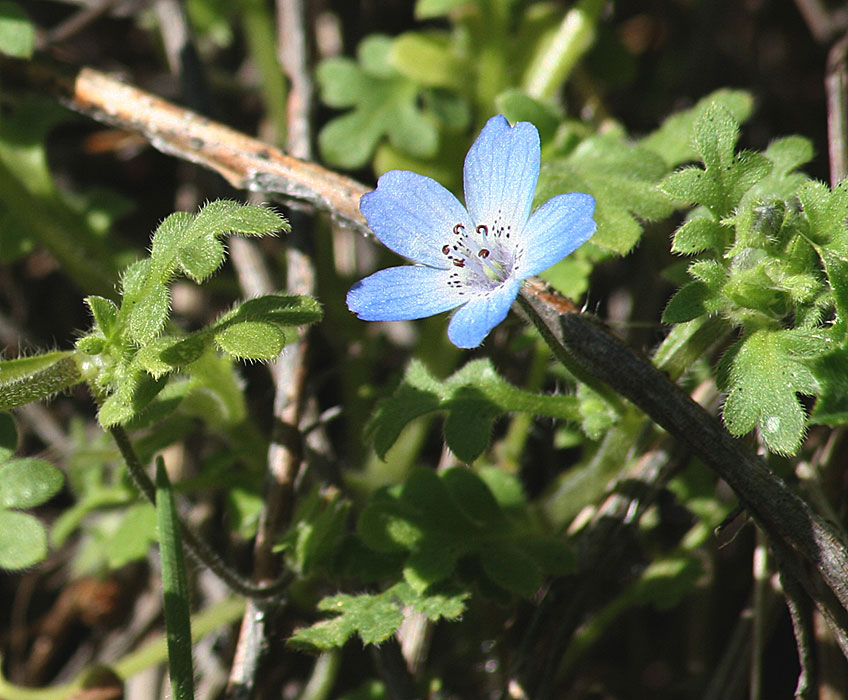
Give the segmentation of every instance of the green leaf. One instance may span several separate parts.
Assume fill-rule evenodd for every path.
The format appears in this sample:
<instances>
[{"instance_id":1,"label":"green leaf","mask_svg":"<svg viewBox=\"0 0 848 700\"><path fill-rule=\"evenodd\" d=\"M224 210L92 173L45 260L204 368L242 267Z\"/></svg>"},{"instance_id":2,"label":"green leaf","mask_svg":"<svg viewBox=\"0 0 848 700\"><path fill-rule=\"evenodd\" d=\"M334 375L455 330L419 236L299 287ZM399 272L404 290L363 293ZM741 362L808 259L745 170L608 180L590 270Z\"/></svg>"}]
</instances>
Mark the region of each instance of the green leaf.
<instances>
[{"instance_id":1,"label":"green leaf","mask_svg":"<svg viewBox=\"0 0 848 700\"><path fill-rule=\"evenodd\" d=\"M140 415L160 392L165 388L167 381L166 377L155 379L139 369L123 380L119 385L115 393L109 396L101 405L98 412L98 420L102 427L106 428L119 424L124 424Z\"/></svg>"},{"instance_id":2,"label":"green leaf","mask_svg":"<svg viewBox=\"0 0 848 700\"><path fill-rule=\"evenodd\" d=\"M125 271L122 280L123 301L119 317L125 328L130 341L143 344L154 339L165 325L170 309L170 293L166 283L170 280L170 273L163 279L153 267L152 258L137 261ZM163 224L169 221L175 215L171 215Z\"/></svg>"},{"instance_id":3,"label":"green leaf","mask_svg":"<svg viewBox=\"0 0 848 700\"><path fill-rule=\"evenodd\" d=\"M532 557L517 547L500 547L481 551L480 558L483 569L491 580L505 590L527 597L532 596L538 589L542 581L542 577L539 567Z\"/></svg>"},{"instance_id":4,"label":"green leaf","mask_svg":"<svg viewBox=\"0 0 848 700\"><path fill-rule=\"evenodd\" d=\"M811 366L820 387L820 394L810 418L811 423L834 427L848 423L848 353L843 347L814 360Z\"/></svg>"},{"instance_id":5,"label":"green leaf","mask_svg":"<svg viewBox=\"0 0 848 700\"><path fill-rule=\"evenodd\" d=\"M471 5L474 0L417 0L415 6L415 16L417 20L431 19L437 17L441 17L449 14L454 10L461 7Z\"/></svg>"},{"instance_id":6,"label":"green leaf","mask_svg":"<svg viewBox=\"0 0 848 700\"><path fill-rule=\"evenodd\" d=\"M400 74L423 86L446 88L460 92L468 80L465 63L454 51L450 35L436 32L405 32L397 37L392 44L389 56L389 62Z\"/></svg>"},{"instance_id":7,"label":"green leaf","mask_svg":"<svg viewBox=\"0 0 848 700\"><path fill-rule=\"evenodd\" d=\"M303 576L313 574L320 570L329 568L340 545L350 509L350 503L341 499L338 493L324 494L316 487L299 505L294 517L292 526L282 539L282 547L287 553L286 559L290 568Z\"/></svg>"},{"instance_id":8,"label":"green leaf","mask_svg":"<svg viewBox=\"0 0 848 700\"><path fill-rule=\"evenodd\" d=\"M446 380L439 380L432 376L421 362L414 360L408 367L403 380L392 396L379 405L365 432L372 436L377 454L383 459L404 428L413 419L434 411L447 411L445 438L448 445L461 460L470 462L477 458L486 447L493 423L497 416L509 411L518 411L568 420L579 420L577 401L575 397L538 395L517 389L499 377L488 360L473 360Z\"/></svg>"},{"instance_id":9,"label":"green leaf","mask_svg":"<svg viewBox=\"0 0 848 700\"><path fill-rule=\"evenodd\" d=\"M539 131L542 146L552 141L560 124L563 120L563 116L560 110L548 103L535 99L519 88L511 88L499 94L496 98L495 102L497 110L507 118L513 124L519 121L527 121L533 123Z\"/></svg>"},{"instance_id":10,"label":"green leaf","mask_svg":"<svg viewBox=\"0 0 848 700\"><path fill-rule=\"evenodd\" d=\"M358 523L358 532L367 546L381 552L408 552L403 564L404 579L420 594L451 577L462 561L462 575L475 579L485 589L499 588L511 592L529 594L538 587L542 575L552 563L559 570L572 563L564 544L554 553L555 547L546 536L540 535L523 516L519 519L509 516L480 477L470 469L460 467L446 470L438 475L431 470L415 469L401 488L380 493L363 510ZM501 497L506 497L514 511L524 501L519 486L502 484ZM547 543L540 546L527 545L542 538Z\"/></svg>"},{"instance_id":11,"label":"green leaf","mask_svg":"<svg viewBox=\"0 0 848 700\"><path fill-rule=\"evenodd\" d=\"M663 123L661 127L643 139L639 144L656 152L662 157L668 166L673 167L697 158L698 154L693 147L692 134L695 123L700 115L714 104L722 106L733 115L734 119L739 123L746 121L753 111L753 98L749 93L738 90L721 89L708 95L691 108L668 117Z\"/></svg>"},{"instance_id":12,"label":"green leaf","mask_svg":"<svg viewBox=\"0 0 848 700\"><path fill-rule=\"evenodd\" d=\"M843 321L848 320L848 233L845 223L848 212L848 184L844 181L832 190L822 183L811 181L802 186L797 193L809 226L809 237L824 266L825 272L833 292L838 318Z\"/></svg>"},{"instance_id":13,"label":"green leaf","mask_svg":"<svg viewBox=\"0 0 848 700\"><path fill-rule=\"evenodd\" d=\"M343 58L328 59L319 64L316 75L323 99L334 106L341 107L352 106L351 111L330 121L319 133L318 142L322 157L332 165L349 169L359 168L367 163L381 139L388 138L393 146L414 157L427 158L435 155L438 147L438 132L433 121L424 114L418 105L421 89L418 84L398 72L390 63L393 40L385 36L373 35L363 40L358 49L358 64Z\"/></svg>"},{"instance_id":14,"label":"green leaf","mask_svg":"<svg viewBox=\"0 0 848 700\"><path fill-rule=\"evenodd\" d=\"M63 473L47 461L36 458L22 458L9 460L0 464L0 508L31 508L42 504L51 498L62 488L64 481Z\"/></svg>"},{"instance_id":15,"label":"green leaf","mask_svg":"<svg viewBox=\"0 0 848 700\"><path fill-rule=\"evenodd\" d=\"M160 336L138 350L136 358L140 366L153 377L158 379L166 374L186 367L199 359L212 341L209 334L204 332L197 332L184 336Z\"/></svg>"},{"instance_id":16,"label":"green leaf","mask_svg":"<svg viewBox=\"0 0 848 700\"><path fill-rule=\"evenodd\" d=\"M619 136L609 135L595 135L584 140L567 156L549 160L542 166L535 200L540 203L558 194L577 191L591 193L596 199L595 220L599 226L591 241L592 245L617 254L626 254L638 241L642 232L642 221L660 219L670 215L675 210L671 200L657 188L657 183L669 171L660 157L650 150L632 145Z\"/></svg>"},{"instance_id":17,"label":"green leaf","mask_svg":"<svg viewBox=\"0 0 848 700\"><path fill-rule=\"evenodd\" d=\"M707 250L711 250L721 254L727 247L728 241L732 240L733 232L731 228L712 219L700 216L691 219L678 228L674 234L671 251L680 254L692 254Z\"/></svg>"},{"instance_id":18,"label":"green leaf","mask_svg":"<svg viewBox=\"0 0 848 700\"><path fill-rule=\"evenodd\" d=\"M577 396L579 400L580 426L586 436L593 440L600 440L612 426L616 424L619 416L615 409L597 392L584 384L580 383L577 386Z\"/></svg>"},{"instance_id":19,"label":"green leaf","mask_svg":"<svg viewBox=\"0 0 848 700\"><path fill-rule=\"evenodd\" d=\"M47 537L43 526L40 521L31 515L15 511L0 510L0 568L10 570L21 570L32 566L44 560L47 555Z\"/></svg>"},{"instance_id":20,"label":"green leaf","mask_svg":"<svg viewBox=\"0 0 848 700\"><path fill-rule=\"evenodd\" d=\"M725 425L732 434L740 436L758 427L767 449L780 454L792 454L797 451L805 432L806 416L796 394L815 395L819 385L806 362L827 352L829 343L821 335L795 330L760 330L747 335L722 358L719 374L720 388L728 392L723 411Z\"/></svg>"},{"instance_id":21,"label":"green leaf","mask_svg":"<svg viewBox=\"0 0 848 700\"><path fill-rule=\"evenodd\" d=\"M402 607L407 606L425 614L433 622L443 618L453 619L461 615L465 607L464 602L468 596L467 592L437 592L423 595L418 593L407 584L401 582L380 593L354 596L342 594L325 598L318 605L319 610L334 613L335 617L295 631L289 641L294 647L325 650L343 645L356 632L365 644L377 644L391 637L403 621Z\"/></svg>"},{"instance_id":22,"label":"green leaf","mask_svg":"<svg viewBox=\"0 0 848 700\"><path fill-rule=\"evenodd\" d=\"M124 299L118 318L123 323L130 341L142 345L154 339L164 327L170 310L170 293L167 285L179 271L196 282L201 282L211 275L224 261L224 247L217 238L226 233L250 235L266 235L288 227L284 219L271 210L250 206L227 200L221 200L205 205L195 216L181 211L170 215L159 226L153 236L150 257L135 263L126 270L122 282Z\"/></svg>"},{"instance_id":23,"label":"green leaf","mask_svg":"<svg viewBox=\"0 0 848 700\"><path fill-rule=\"evenodd\" d=\"M119 310L116 304L112 301L103 297L95 296L87 296L84 301L88 305L97 328L106 338L112 337L112 333L115 328Z\"/></svg>"},{"instance_id":24,"label":"green leaf","mask_svg":"<svg viewBox=\"0 0 848 700\"><path fill-rule=\"evenodd\" d=\"M12 57L26 59L30 58L34 50L35 40L35 28L25 12L17 3L3 0L0 3L0 52Z\"/></svg>"},{"instance_id":25,"label":"green leaf","mask_svg":"<svg viewBox=\"0 0 848 700\"><path fill-rule=\"evenodd\" d=\"M151 546L156 540L156 508L147 502L139 502L129 506L122 512L120 522L110 538L107 556L107 561L110 568L117 569L131 562L142 560L147 556Z\"/></svg>"},{"instance_id":26,"label":"green leaf","mask_svg":"<svg viewBox=\"0 0 848 700\"><path fill-rule=\"evenodd\" d=\"M465 601L469 596L469 592L460 590L455 591L447 590L442 592L434 591L423 595L416 591L410 586L404 583L397 583L391 590L404 604L410 606L415 610L424 614L430 621L435 622L441 619L457 619L465 609Z\"/></svg>"},{"instance_id":27,"label":"green leaf","mask_svg":"<svg viewBox=\"0 0 848 700\"><path fill-rule=\"evenodd\" d=\"M365 644L375 644L385 641L394 633L403 621L403 615L394 594L366 594L355 596L343 594L323 599L318 606L320 610L336 613L336 617L317 623L310 627L298 629L289 640L294 646L326 650L343 645L353 633L358 633Z\"/></svg>"},{"instance_id":28,"label":"green leaf","mask_svg":"<svg viewBox=\"0 0 848 700\"><path fill-rule=\"evenodd\" d=\"M730 215L744 194L767 175L772 167L772 162L760 154L749 152L735 153L735 145L739 137L738 122L726 108L713 104L699 115L693 127L693 143L704 164L704 170L696 166L685 168L666 177L659 188L673 198L702 205L708 208L717 222Z\"/></svg>"},{"instance_id":29,"label":"green leaf","mask_svg":"<svg viewBox=\"0 0 848 700\"><path fill-rule=\"evenodd\" d=\"M317 322L321 317L321 308L317 301L309 297L278 295L269 295L248 300L219 319L211 329L216 343L224 351L235 357L244 359L267 360L274 359L284 346L298 337L296 327Z\"/></svg>"},{"instance_id":30,"label":"green leaf","mask_svg":"<svg viewBox=\"0 0 848 700\"><path fill-rule=\"evenodd\" d=\"M663 313L662 322L670 324L684 323L693 320L714 310L715 305L711 303L715 298L715 293L708 285L701 281L695 281L686 285L676 292L667 305Z\"/></svg>"}]
</instances>

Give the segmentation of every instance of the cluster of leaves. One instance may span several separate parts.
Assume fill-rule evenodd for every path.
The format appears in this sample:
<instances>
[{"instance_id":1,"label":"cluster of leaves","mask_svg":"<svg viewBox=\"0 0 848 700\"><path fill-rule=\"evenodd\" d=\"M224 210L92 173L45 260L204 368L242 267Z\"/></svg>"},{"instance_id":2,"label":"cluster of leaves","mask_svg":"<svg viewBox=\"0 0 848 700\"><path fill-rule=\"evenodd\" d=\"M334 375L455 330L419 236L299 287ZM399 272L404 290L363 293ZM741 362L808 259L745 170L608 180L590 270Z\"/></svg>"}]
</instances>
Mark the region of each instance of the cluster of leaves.
<instances>
[{"instance_id":1,"label":"cluster of leaves","mask_svg":"<svg viewBox=\"0 0 848 700\"><path fill-rule=\"evenodd\" d=\"M4 382L0 383L0 406L6 408L45 397L85 379L100 399L99 421L105 427L141 420L159 419L175 408L190 391L206 393L205 417L213 423L238 422L244 415L241 394L229 363L218 351L234 359L272 360L286 344L297 337L297 327L320 320L321 310L315 299L273 294L246 301L204 328L190 333L166 330L170 309L170 284L179 273L199 283L209 278L223 263L226 249L219 239L223 234L266 235L287 227L286 220L271 210L224 200L205 205L197 215L180 212L168 216L153 235L150 256L131 265L123 276L121 305L99 295L85 298L94 319L92 330L78 340L76 351L0 363ZM167 379L178 372L191 378L170 384L166 392Z\"/></svg>"},{"instance_id":2,"label":"cluster of leaves","mask_svg":"<svg viewBox=\"0 0 848 700\"><path fill-rule=\"evenodd\" d=\"M430 469L414 469L404 483L377 492L359 515L356 542L349 542L345 549L356 553L339 559L339 569L362 580L402 580L377 593L332 596L322 600L317 609L337 615L298 631L291 641L297 645L325 649L342 644L356 631L365 643L377 643L389 637L403 621L402 609L407 605L433 619L458 617L464 609L464 602L474 590L500 600L512 594L531 596L538 588L544 575L560 575L573 571L574 557L561 538L546 535L528 516L524 494L518 480L498 469L475 471L458 466L437 474ZM340 528L338 508L323 509L308 531L321 533L302 551L326 551L327 531ZM294 531L301 531L304 524L298 524Z\"/></svg>"},{"instance_id":3,"label":"cluster of leaves","mask_svg":"<svg viewBox=\"0 0 848 700\"><path fill-rule=\"evenodd\" d=\"M544 53L565 12L555 3L485 2L481 0L438 2L418 0L414 9L417 20L444 19L450 28L409 31L395 37L372 35L359 44L356 61L343 57L326 58L318 67L317 77L322 99L328 106L349 111L325 124L318 137L322 158L331 165L349 169L363 167L372 161L377 172L399 167L431 175L451 188L458 185L456 164L460 162L470 143L469 124L482 124L491 113L502 112L512 119L533 120L547 137L561 119L561 113L527 87L540 53Z\"/></svg>"},{"instance_id":4,"label":"cluster of leaves","mask_svg":"<svg viewBox=\"0 0 848 700\"><path fill-rule=\"evenodd\" d=\"M44 504L62 488L64 479L61 471L45 460L38 458L14 458L18 440L16 427L11 414L0 412L0 568L11 570L27 568L43 560L47 554L47 535L42 522L33 515L20 511Z\"/></svg>"},{"instance_id":5,"label":"cluster of leaves","mask_svg":"<svg viewBox=\"0 0 848 700\"><path fill-rule=\"evenodd\" d=\"M119 425L147 426L181 409L183 414L194 415L217 427L237 425L245 419L244 399L232 359L265 361L275 358L284 346L297 337L298 328L321 319L320 305L312 298L274 294L245 301L198 331L182 332L170 323L170 284L178 274L200 283L207 279L224 263L225 247L220 239L224 234L267 235L289 227L285 220L273 210L220 200L202 208L197 215L179 212L166 218L153 235L150 256L131 264L123 275L120 304L99 295L85 298L95 320L90 331L78 340L74 351L60 351L0 362L0 406L4 409L41 399L84 381L99 399L98 419L103 427ZM105 471L88 468L85 476L74 481L79 503L58 521L54 541L60 544L91 511L120 505L127 506L119 520L102 532L104 538L120 545L107 547L109 564L115 566L144 555L153 537L154 516L148 504L134 504L135 496L127 484L110 484ZM9 463L5 507L27 507L41 502L20 493L13 474L28 473L26 484L34 483L44 475L45 486L52 495L55 480L40 463ZM171 421L171 430L159 432L144 456L168 444L185 424ZM38 552L37 561L47 552L45 547L22 548L20 552ZM23 515L9 512L20 521Z\"/></svg>"},{"instance_id":6,"label":"cluster of leaves","mask_svg":"<svg viewBox=\"0 0 848 700\"><path fill-rule=\"evenodd\" d=\"M684 285L670 301L662 319L668 323L687 323L712 315L727 321L727 330L740 329L740 337L725 353L718 367L717 384L727 395L723 413L725 425L734 435L742 435L757 427L766 446L773 452L790 455L799 449L808 421L798 395L819 396L820 402L810 419L816 422L829 422L844 393L841 386L817 368L845 356L844 310L838 292L846 286L840 262L846 234L844 223L848 204L843 187L832 190L794 171L812 157L812 147L804 138L790 137L774 141L764 153L737 152L738 122L728 110L714 104L694 122L693 143L703 164L687 167L665 178L659 188L674 199L697 204L684 224L675 232L672 248L677 253L698 255L687 271L693 281Z\"/></svg>"}]
</instances>

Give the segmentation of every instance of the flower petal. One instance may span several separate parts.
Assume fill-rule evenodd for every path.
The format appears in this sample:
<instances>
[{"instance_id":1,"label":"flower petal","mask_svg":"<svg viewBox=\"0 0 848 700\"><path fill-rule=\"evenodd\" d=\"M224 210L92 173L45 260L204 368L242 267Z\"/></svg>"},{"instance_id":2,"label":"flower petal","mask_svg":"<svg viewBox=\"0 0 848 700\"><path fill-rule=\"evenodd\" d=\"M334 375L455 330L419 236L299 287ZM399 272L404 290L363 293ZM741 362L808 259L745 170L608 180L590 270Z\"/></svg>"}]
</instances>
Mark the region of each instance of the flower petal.
<instances>
[{"instance_id":1,"label":"flower petal","mask_svg":"<svg viewBox=\"0 0 848 700\"><path fill-rule=\"evenodd\" d=\"M596 229L596 224L592 217L595 206L595 200L591 195L580 193L569 193L556 196L549 200L534 212L516 243L519 253L516 268L513 273L516 277L524 278L540 273L565 257L591 238Z\"/></svg>"},{"instance_id":2,"label":"flower petal","mask_svg":"<svg viewBox=\"0 0 848 700\"><path fill-rule=\"evenodd\" d=\"M492 329L505 319L520 287L520 280L509 280L486 294L472 298L455 313L449 325L448 332L449 338L454 345L461 348L473 348L479 346Z\"/></svg>"},{"instance_id":3,"label":"flower petal","mask_svg":"<svg viewBox=\"0 0 848 700\"><path fill-rule=\"evenodd\" d=\"M391 321L419 319L452 309L466 300L447 284L450 271L422 266L408 265L381 270L358 282L349 290L346 299L348 308L361 319L369 321Z\"/></svg>"},{"instance_id":4,"label":"flower petal","mask_svg":"<svg viewBox=\"0 0 848 700\"><path fill-rule=\"evenodd\" d=\"M498 115L489 120L466 156L464 168L464 189L467 208L476 225L485 224L494 230L510 225L514 233L522 228L530 213L540 168L540 144L538 132L533 124L526 122L519 122L512 128L504 116Z\"/></svg>"},{"instance_id":5,"label":"flower petal","mask_svg":"<svg viewBox=\"0 0 848 700\"><path fill-rule=\"evenodd\" d=\"M361 197L360 208L376 236L382 243L395 252L416 262L435 267L446 268L450 263L441 250L443 245L451 241L455 224L461 224L470 230L471 222L466 210L453 194L433 179L412 172L393 170L379 177L377 189Z\"/></svg>"}]
</instances>

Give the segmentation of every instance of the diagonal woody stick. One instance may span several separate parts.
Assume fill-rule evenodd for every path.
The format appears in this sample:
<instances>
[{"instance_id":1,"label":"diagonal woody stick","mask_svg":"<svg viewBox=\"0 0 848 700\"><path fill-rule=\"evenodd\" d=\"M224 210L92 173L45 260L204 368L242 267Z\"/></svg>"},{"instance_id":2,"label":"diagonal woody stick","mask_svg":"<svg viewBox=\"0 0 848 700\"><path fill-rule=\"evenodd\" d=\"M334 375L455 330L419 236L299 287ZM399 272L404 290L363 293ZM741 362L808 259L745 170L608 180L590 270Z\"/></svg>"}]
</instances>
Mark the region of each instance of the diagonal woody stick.
<instances>
[{"instance_id":1,"label":"diagonal woody stick","mask_svg":"<svg viewBox=\"0 0 848 700\"><path fill-rule=\"evenodd\" d=\"M41 63L24 64L4 59L0 64L0 72L24 73L27 83L43 87L54 94L67 106L98 121L141 134L158 150L216 171L234 187L307 202L319 210L330 213L336 221L368 236L369 230L359 208L359 199L369 188L356 181L310 162L295 158L270 145L115 79L102 72L86 67L75 70Z\"/></svg>"}]
</instances>

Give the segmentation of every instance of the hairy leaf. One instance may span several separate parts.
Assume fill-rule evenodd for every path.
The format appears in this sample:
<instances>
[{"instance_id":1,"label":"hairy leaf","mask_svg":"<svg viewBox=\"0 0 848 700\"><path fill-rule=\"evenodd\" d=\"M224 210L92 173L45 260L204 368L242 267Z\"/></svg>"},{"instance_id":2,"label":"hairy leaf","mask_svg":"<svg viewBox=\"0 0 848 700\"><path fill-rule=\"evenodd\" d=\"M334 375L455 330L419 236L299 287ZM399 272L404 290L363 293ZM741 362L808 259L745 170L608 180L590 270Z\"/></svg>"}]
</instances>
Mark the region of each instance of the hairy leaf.
<instances>
[{"instance_id":1,"label":"hairy leaf","mask_svg":"<svg viewBox=\"0 0 848 700\"><path fill-rule=\"evenodd\" d=\"M723 410L724 421L730 433L740 436L757 427L768 449L779 454L793 454L798 448L805 433L806 417L797 394L815 395L819 386L807 362L827 352L831 345L823 334L815 334L794 330L758 330L746 336L723 357L719 372L720 388L729 392Z\"/></svg>"},{"instance_id":2,"label":"hairy leaf","mask_svg":"<svg viewBox=\"0 0 848 700\"><path fill-rule=\"evenodd\" d=\"M433 622L442 618L453 619L459 616L465 608L464 600L469 596L466 592L420 594L402 581L382 593L355 595L342 594L325 598L318 604L319 610L335 613L335 617L296 631L288 642L297 647L324 650L343 645L353 634L357 633L365 644L377 644L389 638L403 622L403 606L409 606L423 613Z\"/></svg>"},{"instance_id":3,"label":"hairy leaf","mask_svg":"<svg viewBox=\"0 0 848 700\"><path fill-rule=\"evenodd\" d=\"M464 575L470 576L489 588L493 587L528 596L538 587L542 575L553 561L559 562L557 571L572 565L571 554L562 542L549 540L544 548L527 547L527 541L539 535L528 523L513 518L505 512L483 480L468 468L452 468L438 474L425 469L414 470L401 488L384 492L363 509L357 528L366 545L381 552L408 552L403 567L404 579L417 591L422 592L449 578L462 560Z\"/></svg>"}]
</instances>

